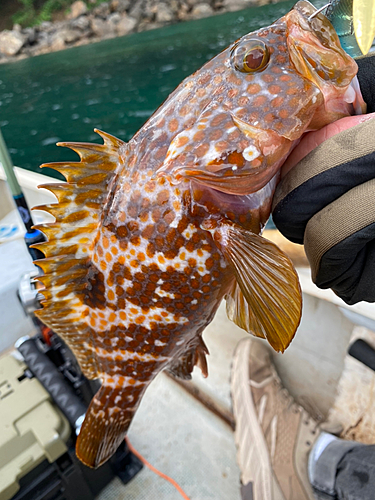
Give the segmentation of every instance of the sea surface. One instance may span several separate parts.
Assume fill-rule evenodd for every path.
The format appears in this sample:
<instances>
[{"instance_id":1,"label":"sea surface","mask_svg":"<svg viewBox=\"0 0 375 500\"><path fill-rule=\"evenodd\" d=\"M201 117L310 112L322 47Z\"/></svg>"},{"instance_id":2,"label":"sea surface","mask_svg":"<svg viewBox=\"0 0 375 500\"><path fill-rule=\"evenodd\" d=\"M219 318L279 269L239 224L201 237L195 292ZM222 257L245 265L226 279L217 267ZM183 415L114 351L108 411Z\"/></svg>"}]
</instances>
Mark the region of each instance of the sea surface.
<instances>
[{"instance_id":1,"label":"sea surface","mask_svg":"<svg viewBox=\"0 0 375 500\"><path fill-rule=\"evenodd\" d=\"M277 4L214 16L209 18L179 24L39 56L0 66L0 127L15 165L41 173L39 165L46 162L76 160L77 156L69 149L56 147L57 141L101 142L99 136L92 130L97 127L127 142L132 136L184 78L192 73L236 39L247 33L269 24L286 13L295 2L283 2ZM52 170L43 169L43 173L57 177L61 175Z\"/></svg>"}]
</instances>

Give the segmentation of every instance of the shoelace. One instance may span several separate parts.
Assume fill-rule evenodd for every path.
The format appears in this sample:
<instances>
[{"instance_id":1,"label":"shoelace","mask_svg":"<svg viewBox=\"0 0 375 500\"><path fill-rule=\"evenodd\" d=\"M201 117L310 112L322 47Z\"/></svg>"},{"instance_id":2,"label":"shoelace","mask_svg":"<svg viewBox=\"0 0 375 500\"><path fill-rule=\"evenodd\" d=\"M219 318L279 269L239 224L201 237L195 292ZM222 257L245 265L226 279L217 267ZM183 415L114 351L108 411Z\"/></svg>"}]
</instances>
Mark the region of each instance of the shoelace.
<instances>
[{"instance_id":1,"label":"shoelace","mask_svg":"<svg viewBox=\"0 0 375 500\"><path fill-rule=\"evenodd\" d=\"M274 380L274 376L272 375L259 382L254 381L256 380L249 379L249 385L257 389L260 389L266 386L271 382Z\"/></svg>"},{"instance_id":2,"label":"shoelace","mask_svg":"<svg viewBox=\"0 0 375 500\"><path fill-rule=\"evenodd\" d=\"M268 384L273 383L277 388L285 402L288 403L288 409L294 405L297 409L301 408L297 404L294 399L289 393L283 386L279 378L273 374L259 382L254 381L256 380L249 379L249 385L254 388L261 389L268 385Z\"/></svg>"}]
</instances>

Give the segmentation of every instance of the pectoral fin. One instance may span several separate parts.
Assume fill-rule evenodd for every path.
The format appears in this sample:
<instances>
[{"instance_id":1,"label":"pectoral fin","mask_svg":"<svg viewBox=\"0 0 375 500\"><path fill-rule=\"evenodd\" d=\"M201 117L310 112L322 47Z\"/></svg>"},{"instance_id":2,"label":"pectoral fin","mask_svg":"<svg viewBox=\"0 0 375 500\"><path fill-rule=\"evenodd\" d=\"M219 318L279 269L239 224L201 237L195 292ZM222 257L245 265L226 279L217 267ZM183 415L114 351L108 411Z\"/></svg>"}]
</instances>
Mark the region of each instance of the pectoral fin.
<instances>
[{"instance_id":1,"label":"pectoral fin","mask_svg":"<svg viewBox=\"0 0 375 500\"><path fill-rule=\"evenodd\" d=\"M255 336L265 339L266 338L262 331L253 330L251 322L252 313L250 309L249 304L246 300L239 286L237 281L235 281L232 290L227 294L226 299L226 309L228 318L232 321L238 326L246 331L251 332Z\"/></svg>"},{"instance_id":2,"label":"pectoral fin","mask_svg":"<svg viewBox=\"0 0 375 500\"><path fill-rule=\"evenodd\" d=\"M266 338L272 347L277 351L283 352L288 346L293 338L300 321L302 306L302 299L298 276L289 258L274 244L258 235L249 232L237 226L228 224L223 224L214 231L214 237L216 242L233 268L237 283L227 297L227 309L229 318L242 328L256 336Z\"/></svg>"}]
</instances>

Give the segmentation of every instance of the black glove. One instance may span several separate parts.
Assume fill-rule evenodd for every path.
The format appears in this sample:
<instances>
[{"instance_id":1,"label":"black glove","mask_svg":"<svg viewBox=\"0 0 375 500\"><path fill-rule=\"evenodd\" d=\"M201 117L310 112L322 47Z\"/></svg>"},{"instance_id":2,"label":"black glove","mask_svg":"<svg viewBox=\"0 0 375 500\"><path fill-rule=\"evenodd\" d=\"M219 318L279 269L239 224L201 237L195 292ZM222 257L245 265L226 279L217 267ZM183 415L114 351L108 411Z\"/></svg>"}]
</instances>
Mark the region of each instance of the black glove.
<instances>
[{"instance_id":1,"label":"black glove","mask_svg":"<svg viewBox=\"0 0 375 500\"><path fill-rule=\"evenodd\" d=\"M330 288L348 304L354 304L360 301L375 302L375 117L331 137L312 151L287 173L280 183L276 191L273 203L273 221L282 234L293 242L303 244L311 266L313 281L321 288ZM375 112L375 54L357 59L359 68L358 77L363 97L368 106L367 113Z\"/></svg>"}]
</instances>

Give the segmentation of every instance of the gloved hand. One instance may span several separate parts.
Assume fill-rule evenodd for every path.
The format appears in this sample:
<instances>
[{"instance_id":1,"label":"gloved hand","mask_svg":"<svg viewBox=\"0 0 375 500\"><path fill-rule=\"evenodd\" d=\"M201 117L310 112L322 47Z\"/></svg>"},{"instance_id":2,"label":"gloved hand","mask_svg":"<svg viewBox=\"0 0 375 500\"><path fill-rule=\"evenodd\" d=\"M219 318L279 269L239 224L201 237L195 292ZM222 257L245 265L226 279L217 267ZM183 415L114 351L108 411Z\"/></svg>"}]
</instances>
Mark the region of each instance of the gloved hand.
<instances>
[{"instance_id":1,"label":"gloved hand","mask_svg":"<svg viewBox=\"0 0 375 500\"><path fill-rule=\"evenodd\" d=\"M273 202L273 221L282 234L293 242L303 244L311 266L313 281L321 288L330 288L348 304L354 304L360 301L375 302L375 53L357 60L359 68L358 77L363 97L368 106L367 115L345 118L318 131L307 134L288 159L282 170L282 177L275 194Z\"/></svg>"}]
</instances>

